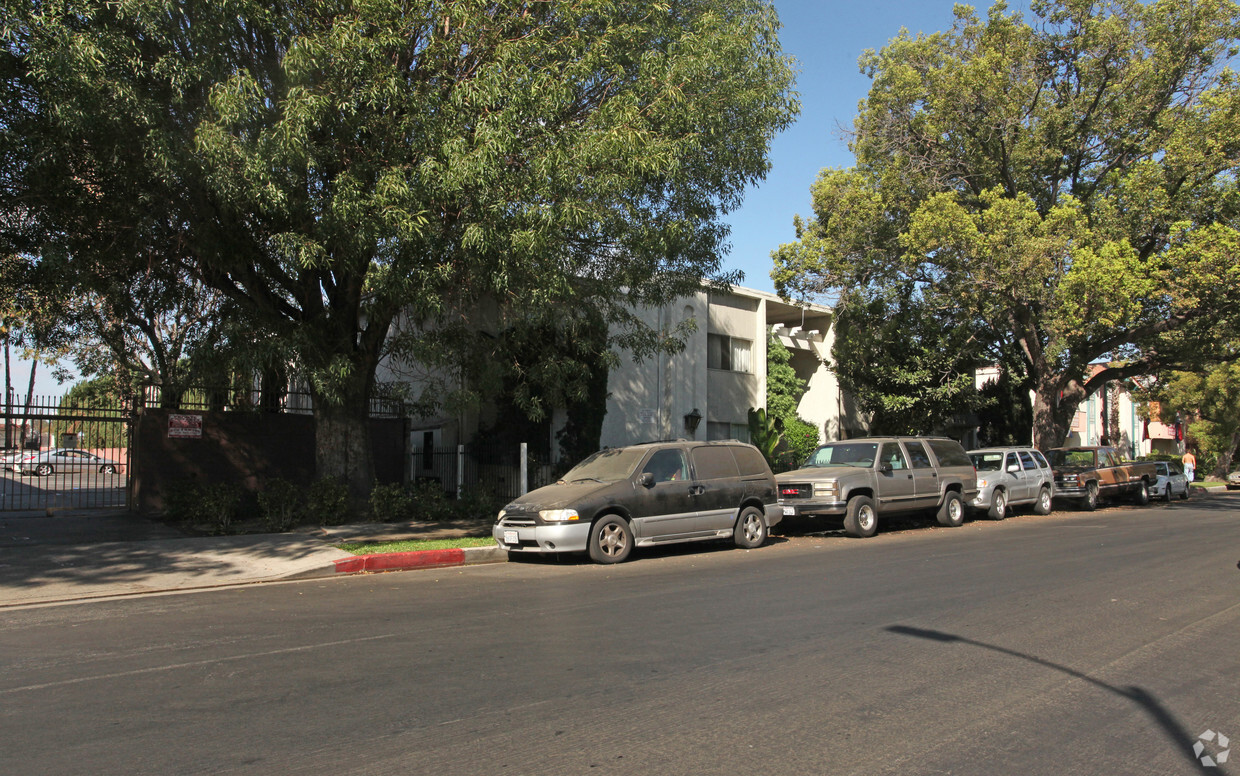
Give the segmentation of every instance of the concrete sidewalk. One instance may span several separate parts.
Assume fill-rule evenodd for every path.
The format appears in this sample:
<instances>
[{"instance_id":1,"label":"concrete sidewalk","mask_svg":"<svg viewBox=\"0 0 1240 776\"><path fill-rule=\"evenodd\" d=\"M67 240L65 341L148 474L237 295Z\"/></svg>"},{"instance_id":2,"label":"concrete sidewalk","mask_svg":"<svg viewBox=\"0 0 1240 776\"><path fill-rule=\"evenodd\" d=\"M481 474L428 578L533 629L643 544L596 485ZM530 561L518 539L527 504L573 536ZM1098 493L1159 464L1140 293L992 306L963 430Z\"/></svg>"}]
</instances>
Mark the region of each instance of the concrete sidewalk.
<instances>
[{"instance_id":1,"label":"concrete sidewalk","mask_svg":"<svg viewBox=\"0 0 1240 776\"><path fill-rule=\"evenodd\" d=\"M338 574L464 565L506 560L506 554L497 547L366 556L352 554L333 547L335 543L444 538L488 534L489 526L427 523L340 526L297 533L206 537L192 537L164 524L123 512L85 512L0 514L0 608L274 581L334 576Z\"/></svg>"}]
</instances>

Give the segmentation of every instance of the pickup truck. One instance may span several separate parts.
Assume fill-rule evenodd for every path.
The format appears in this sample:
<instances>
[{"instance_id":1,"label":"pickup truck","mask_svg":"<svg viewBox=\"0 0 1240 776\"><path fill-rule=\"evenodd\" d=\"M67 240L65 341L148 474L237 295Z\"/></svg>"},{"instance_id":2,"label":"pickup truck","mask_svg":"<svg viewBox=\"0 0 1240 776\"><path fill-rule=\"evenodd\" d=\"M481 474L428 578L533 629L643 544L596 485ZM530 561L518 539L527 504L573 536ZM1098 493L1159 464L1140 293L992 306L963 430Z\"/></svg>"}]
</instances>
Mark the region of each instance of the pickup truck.
<instances>
[{"instance_id":1,"label":"pickup truck","mask_svg":"<svg viewBox=\"0 0 1240 776\"><path fill-rule=\"evenodd\" d=\"M1100 500L1130 495L1137 504L1147 504L1150 499L1150 488L1157 479L1157 470L1152 462L1128 462L1116 448L1100 446L1079 446L1050 449L1045 452L1053 469L1055 484L1054 499L1073 499L1084 509L1090 511L1096 509Z\"/></svg>"},{"instance_id":2,"label":"pickup truck","mask_svg":"<svg viewBox=\"0 0 1240 776\"><path fill-rule=\"evenodd\" d=\"M801 469L776 475L780 504L784 516L843 516L844 531L855 537L868 537L875 534L879 516L918 511L934 512L939 523L945 526L960 526L965 518L965 503L974 499L978 494L977 475L972 462L959 443L951 439L932 437L868 437L824 444L811 454Z\"/></svg>"}]
</instances>

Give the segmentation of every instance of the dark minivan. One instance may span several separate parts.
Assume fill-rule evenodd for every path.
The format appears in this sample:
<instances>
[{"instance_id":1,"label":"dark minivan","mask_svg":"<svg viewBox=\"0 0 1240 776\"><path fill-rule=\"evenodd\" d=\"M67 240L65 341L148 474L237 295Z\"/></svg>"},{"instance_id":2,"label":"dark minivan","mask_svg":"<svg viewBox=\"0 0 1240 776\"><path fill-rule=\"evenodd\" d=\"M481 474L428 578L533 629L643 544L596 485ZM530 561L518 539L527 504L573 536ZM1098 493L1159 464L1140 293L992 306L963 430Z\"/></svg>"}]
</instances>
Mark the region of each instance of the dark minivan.
<instances>
[{"instance_id":1,"label":"dark minivan","mask_svg":"<svg viewBox=\"0 0 1240 776\"><path fill-rule=\"evenodd\" d=\"M560 481L533 491L508 504L499 514L492 533L502 549L512 552L535 553L587 552L598 563L617 563L627 558L635 546L729 538L742 548L759 547L766 539L769 528L781 519L773 473L756 447L735 441L705 442L678 441L643 444L598 451L570 470Z\"/></svg>"}]
</instances>

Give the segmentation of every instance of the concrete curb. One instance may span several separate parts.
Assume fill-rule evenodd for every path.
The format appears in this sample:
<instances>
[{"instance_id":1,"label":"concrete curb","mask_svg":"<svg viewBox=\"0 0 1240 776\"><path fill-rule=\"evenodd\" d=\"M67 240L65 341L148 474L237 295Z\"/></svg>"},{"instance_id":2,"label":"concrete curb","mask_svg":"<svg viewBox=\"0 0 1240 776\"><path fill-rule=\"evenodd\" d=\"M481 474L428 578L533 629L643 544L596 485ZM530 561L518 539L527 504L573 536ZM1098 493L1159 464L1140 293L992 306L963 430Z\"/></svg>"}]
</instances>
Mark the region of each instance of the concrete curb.
<instances>
[{"instance_id":1,"label":"concrete curb","mask_svg":"<svg viewBox=\"0 0 1240 776\"><path fill-rule=\"evenodd\" d=\"M301 579L348 574L356 574L440 568L507 562L507 551L494 547L476 547L362 555L335 560L327 567L292 575L286 579Z\"/></svg>"}]
</instances>

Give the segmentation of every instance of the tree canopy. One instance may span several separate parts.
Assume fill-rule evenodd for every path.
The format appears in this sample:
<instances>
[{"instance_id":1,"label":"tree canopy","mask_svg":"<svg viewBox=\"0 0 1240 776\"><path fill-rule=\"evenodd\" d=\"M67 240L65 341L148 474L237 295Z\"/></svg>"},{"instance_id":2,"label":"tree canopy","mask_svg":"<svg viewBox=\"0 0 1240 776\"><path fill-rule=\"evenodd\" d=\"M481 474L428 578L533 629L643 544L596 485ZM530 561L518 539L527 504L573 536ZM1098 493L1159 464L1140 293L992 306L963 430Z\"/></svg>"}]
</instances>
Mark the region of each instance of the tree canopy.
<instances>
[{"instance_id":1,"label":"tree canopy","mask_svg":"<svg viewBox=\"0 0 1240 776\"><path fill-rule=\"evenodd\" d=\"M984 18L960 5L951 30L926 36L903 33L878 52L866 52L859 63L873 83L853 127L854 168L823 170L813 188L813 219L797 219L798 239L774 253L776 286L785 295L833 294L842 306L881 304L889 311L909 299L932 320L955 330L959 369L1016 358L1013 368L1033 386L1035 442L1043 447L1062 443L1079 402L1109 380L1196 361L1240 322L1240 283L1237 170L1240 165L1240 85L1226 63L1235 54L1240 12L1230 1L1037 0L1030 5L1032 22L997 2ZM901 342L928 355L944 341L936 336L926 346ZM837 332L837 348L849 348L849 330ZM1090 378L1089 364L1101 361L1111 366Z\"/></svg>"},{"instance_id":2,"label":"tree canopy","mask_svg":"<svg viewBox=\"0 0 1240 776\"><path fill-rule=\"evenodd\" d=\"M53 5L3 0L0 155L14 163L0 190L0 216L20 211L36 224L26 250L42 254L58 251L89 271L113 272L116 263L173 265L232 301L263 333L287 343L314 396L320 476L346 476L358 491L368 486L371 468L365 415L379 361L390 354L449 359L475 347L484 300L502 316L522 310L595 305L622 331L640 333L624 304L661 302L720 274L727 233L721 218L766 171L769 142L797 112L790 63L778 46L776 14L768 0L685 0L637 4L608 0L562 2L330 0L74 0Z\"/></svg>"}]
</instances>

